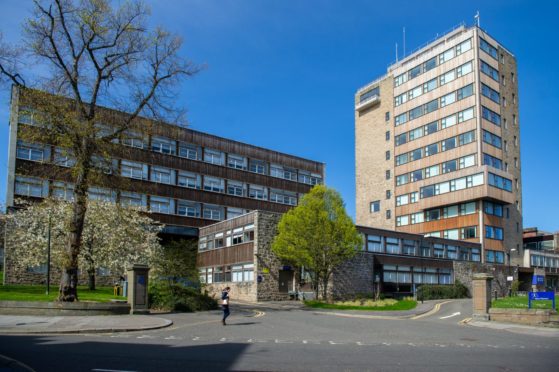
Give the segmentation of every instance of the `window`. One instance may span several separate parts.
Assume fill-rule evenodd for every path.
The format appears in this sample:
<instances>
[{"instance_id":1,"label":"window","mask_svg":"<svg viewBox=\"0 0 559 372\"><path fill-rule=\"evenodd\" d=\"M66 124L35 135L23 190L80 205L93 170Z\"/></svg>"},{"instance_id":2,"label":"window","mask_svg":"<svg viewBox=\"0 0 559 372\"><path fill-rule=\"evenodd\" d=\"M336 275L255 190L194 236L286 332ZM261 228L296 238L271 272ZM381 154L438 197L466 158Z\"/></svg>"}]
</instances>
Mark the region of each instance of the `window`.
<instances>
[{"instance_id":1,"label":"window","mask_svg":"<svg viewBox=\"0 0 559 372\"><path fill-rule=\"evenodd\" d=\"M56 147L54 152L54 156L53 163L56 165L64 167L72 167L76 164L76 160L71 150L62 148Z\"/></svg>"},{"instance_id":2,"label":"window","mask_svg":"<svg viewBox=\"0 0 559 372\"><path fill-rule=\"evenodd\" d=\"M386 253L395 254L400 254L400 248L399 239L397 238L387 237L385 238L386 244Z\"/></svg>"},{"instance_id":3,"label":"window","mask_svg":"<svg viewBox=\"0 0 559 372\"><path fill-rule=\"evenodd\" d=\"M438 144L436 143L434 144L432 144L425 147L425 157L434 155L438 153Z\"/></svg>"},{"instance_id":4,"label":"window","mask_svg":"<svg viewBox=\"0 0 559 372\"><path fill-rule=\"evenodd\" d=\"M227 210L227 219L229 219L240 216L240 215L245 214L245 210L240 208L236 208L228 207Z\"/></svg>"},{"instance_id":5,"label":"window","mask_svg":"<svg viewBox=\"0 0 559 372\"><path fill-rule=\"evenodd\" d=\"M383 252L383 249L381 241L381 236L375 235L367 235L367 245L366 247L367 251L374 252Z\"/></svg>"},{"instance_id":6,"label":"window","mask_svg":"<svg viewBox=\"0 0 559 372\"><path fill-rule=\"evenodd\" d=\"M385 175L385 177L388 181L391 177L391 173L390 170L386 170Z\"/></svg>"},{"instance_id":7,"label":"window","mask_svg":"<svg viewBox=\"0 0 559 372\"><path fill-rule=\"evenodd\" d=\"M198 203L190 201L182 200L178 200L177 203L177 214L183 216L191 217L195 218L199 218L201 214L201 205Z\"/></svg>"},{"instance_id":8,"label":"window","mask_svg":"<svg viewBox=\"0 0 559 372\"><path fill-rule=\"evenodd\" d=\"M96 187L89 187L88 192L88 196L89 200L94 200L106 202L115 203L116 201L116 192L109 190L111 189Z\"/></svg>"},{"instance_id":9,"label":"window","mask_svg":"<svg viewBox=\"0 0 559 372\"><path fill-rule=\"evenodd\" d=\"M474 112L473 108L468 108L470 109L467 109L458 113L458 122L461 123L468 120L472 119L474 116Z\"/></svg>"},{"instance_id":10,"label":"window","mask_svg":"<svg viewBox=\"0 0 559 372\"><path fill-rule=\"evenodd\" d=\"M237 169L246 170L247 168L247 160L245 157L237 155L232 154L228 154L230 155L227 155L227 165L228 167Z\"/></svg>"},{"instance_id":11,"label":"window","mask_svg":"<svg viewBox=\"0 0 559 372\"><path fill-rule=\"evenodd\" d=\"M445 245L436 243L436 244L433 245L433 257L438 258L444 258L444 246Z\"/></svg>"},{"instance_id":12,"label":"window","mask_svg":"<svg viewBox=\"0 0 559 372\"><path fill-rule=\"evenodd\" d=\"M420 127L410 131L409 133L410 141L421 137L423 136L423 127Z\"/></svg>"},{"instance_id":13,"label":"window","mask_svg":"<svg viewBox=\"0 0 559 372\"><path fill-rule=\"evenodd\" d=\"M249 185L248 196L250 198L252 198L262 200L266 200L268 199L267 190L268 189L263 186L253 185Z\"/></svg>"},{"instance_id":14,"label":"window","mask_svg":"<svg viewBox=\"0 0 559 372\"><path fill-rule=\"evenodd\" d=\"M443 217L446 218L450 218L455 217L459 215L459 209L458 205L453 205L455 206L451 206L443 208Z\"/></svg>"},{"instance_id":15,"label":"window","mask_svg":"<svg viewBox=\"0 0 559 372\"><path fill-rule=\"evenodd\" d=\"M390 119L390 112L385 112L385 121L389 121Z\"/></svg>"},{"instance_id":16,"label":"window","mask_svg":"<svg viewBox=\"0 0 559 372\"><path fill-rule=\"evenodd\" d=\"M245 187L244 183L236 181L228 181L227 184L227 194L231 195L240 196L244 196L245 194Z\"/></svg>"},{"instance_id":17,"label":"window","mask_svg":"<svg viewBox=\"0 0 559 372\"><path fill-rule=\"evenodd\" d=\"M436 78L429 81L423 85L423 92L426 93L435 89L436 87L437 89L437 80Z\"/></svg>"},{"instance_id":18,"label":"window","mask_svg":"<svg viewBox=\"0 0 559 372\"><path fill-rule=\"evenodd\" d=\"M386 199L390 199L391 197L391 190L386 190Z\"/></svg>"},{"instance_id":19,"label":"window","mask_svg":"<svg viewBox=\"0 0 559 372\"><path fill-rule=\"evenodd\" d=\"M482 117L487 120L498 126L502 125L501 124L501 119L500 115L489 109L483 106L482 107Z\"/></svg>"},{"instance_id":20,"label":"window","mask_svg":"<svg viewBox=\"0 0 559 372\"><path fill-rule=\"evenodd\" d=\"M473 154L460 158L459 161L459 165L460 169L461 169L473 166L476 164L475 157L475 155Z\"/></svg>"},{"instance_id":21,"label":"window","mask_svg":"<svg viewBox=\"0 0 559 372\"><path fill-rule=\"evenodd\" d=\"M143 134L132 131L126 131L123 133L122 140L122 144L131 147L137 148L144 149L148 147L147 145L148 141Z\"/></svg>"},{"instance_id":22,"label":"window","mask_svg":"<svg viewBox=\"0 0 559 372\"><path fill-rule=\"evenodd\" d=\"M178 174L177 181L177 185L183 187L198 189L200 188L200 176L194 173L182 171L179 171Z\"/></svg>"},{"instance_id":23,"label":"window","mask_svg":"<svg viewBox=\"0 0 559 372\"><path fill-rule=\"evenodd\" d=\"M480 49L487 53L488 54L495 59L498 60L498 56L497 49L490 44L482 38L480 36Z\"/></svg>"},{"instance_id":24,"label":"window","mask_svg":"<svg viewBox=\"0 0 559 372\"><path fill-rule=\"evenodd\" d=\"M396 185L398 186L403 185L409 183L409 173L405 173L407 174L403 174L396 177Z\"/></svg>"},{"instance_id":25,"label":"window","mask_svg":"<svg viewBox=\"0 0 559 372\"><path fill-rule=\"evenodd\" d=\"M499 93L488 86L482 83L481 86L481 93L486 97L499 104L500 102L500 95Z\"/></svg>"},{"instance_id":26,"label":"window","mask_svg":"<svg viewBox=\"0 0 559 372\"><path fill-rule=\"evenodd\" d=\"M440 98L440 106L443 107L455 102L456 100L456 92L452 92Z\"/></svg>"},{"instance_id":27,"label":"window","mask_svg":"<svg viewBox=\"0 0 559 372\"><path fill-rule=\"evenodd\" d=\"M126 160L121 160L121 176L129 178L140 179L147 180L147 165L140 163L130 161Z\"/></svg>"},{"instance_id":28,"label":"window","mask_svg":"<svg viewBox=\"0 0 559 372\"><path fill-rule=\"evenodd\" d=\"M386 131L385 136L386 141L389 141L390 139L390 131Z\"/></svg>"},{"instance_id":29,"label":"window","mask_svg":"<svg viewBox=\"0 0 559 372\"><path fill-rule=\"evenodd\" d=\"M385 156L386 160L390 160L390 151L388 151L390 150L386 151Z\"/></svg>"},{"instance_id":30,"label":"window","mask_svg":"<svg viewBox=\"0 0 559 372\"><path fill-rule=\"evenodd\" d=\"M224 192L224 180L222 179L208 176L204 176L203 181L203 189L207 191L217 192L221 193Z\"/></svg>"},{"instance_id":31,"label":"window","mask_svg":"<svg viewBox=\"0 0 559 372\"><path fill-rule=\"evenodd\" d=\"M467 132L460 135L459 136L459 142L460 146L470 143L474 141L475 141L475 130L473 131Z\"/></svg>"},{"instance_id":32,"label":"window","mask_svg":"<svg viewBox=\"0 0 559 372\"><path fill-rule=\"evenodd\" d=\"M498 136L488 131L484 130L483 131L483 140L484 142L489 144L500 149L502 145L501 137Z\"/></svg>"},{"instance_id":33,"label":"window","mask_svg":"<svg viewBox=\"0 0 559 372\"><path fill-rule=\"evenodd\" d=\"M488 165L494 168L499 169L503 169L501 160L492 156L488 154L484 153L483 156L483 163L484 165Z\"/></svg>"},{"instance_id":34,"label":"window","mask_svg":"<svg viewBox=\"0 0 559 372\"><path fill-rule=\"evenodd\" d=\"M396 226L405 226L409 224L409 217L408 215L405 215L401 216L397 216L396 219Z\"/></svg>"},{"instance_id":35,"label":"window","mask_svg":"<svg viewBox=\"0 0 559 372\"><path fill-rule=\"evenodd\" d=\"M407 133L404 133L395 137L395 145L398 146L399 146L406 143L407 141ZM388 132L387 132L388 134L390 133Z\"/></svg>"},{"instance_id":36,"label":"window","mask_svg":"<svg viewBox=\"0 0 559 372\"><path fill-rule=\"evenodd\" d=\"M283 204L292 205L294 206L297 205L297 197L296 193L294 193L282 190L273 190L273 188L270 192L270 201L271 201Z\"/></svg>"},{"instance_id":37,"label":"window","mask_svg":"<svg viewBox=\"0 0 559 372\"><path fill-rule=\"evenodd\" d=\"M461 229L461 238L464 239L472 239L477 237L477 227L475 226L471 226L469 227L465 227Z\"/></svg>"},{"instance_id":38,"label":"window","mask_svg":"<svg viewBox=\"0 0 559 372\"><path fill-rule=\"evenodd\" d=\"M486 63L482 60L480 60L481 68L481 72L485 74L494 80L498 82L499 82L499 75L498 71Z\"/></svg>"},{"instance_id":39,"label":"window","mask_svg":"<svg viewBox=\"0 0 559 372\"><path fill-rule=\"evenodd\" d=\"M152 140L152 146L151 144L152 151L167 154L175 155L176 153L176 142L172 140L161 137L153 137Z\"/></svg>"},{"instance_id":40,"label":"window","mask_svg":"<svg viewBox=\"0 0 559 372\"><path fill-rule=\"evenodd\" d=\"M419 65L413 68L409 71L409 78L410 80L416 77L421 74L421 65Z\"/></svg>"},{"instance_id":41,"label":"window","mask_svg":"<svg viewBox=\"0 0 559 372\"><path fill-rule=\"evenodd\" d=\"M216 205L204 204L203 207L203 218L205 219L218 220L222 220L224 215L222 207Z\"/></svg>"},{"instance_id":42,"label":"window","mask_svg":"<svg viewBox=\"0 0 559 372\"><path fill-rule=\"evenodd\" d=\"M450 160L452 161L448 161L442 164L442 171L443 173L447 173L452 172L457 170L457 160Z\"/></svg>"},{"instance_id":43,"label":"window","mask_svg":"<svg viewBox=\"0 0 559 372\"><path fill-rule=\"evenodd\" d=\"M150 180L158 183L171 184L175 182L172 182L172 173L175 171L171 171L173 170L167 168L161 167L151 166Z\"/></svg>"},{"instance_id":44,"label":"window","mask_svg":"<svg viewBox=\"0 0 559 372\"><path fill-rule=\"evenodd\" d=\"M437 65L437 59L438 58L434 57L424 63L424 71L426 72L436 67Z\"/></svg>"},{"instance_id":45,"label":"window","mask_svg":"<svg viewBox=\"0 0 559 372\"><path fill-rule=\"evenodd\" d=\"M150 196L150 211L156 213L169 214L173 214L174 212L172 206L172 201L170 198L154 196Z\"/></svg>"},{"instance_id":46,"label":"window","mask_svg":"<svg viewBox=\"0 0 559 372\"><path fill-rule=\"evenodd\" d=\"M206 162L217 165L224 165L224 161L225 155L224 153L220 151L207 148L205 148L203 154L203 160Z\"/></svg>"},{"instance_id":47,"label":"window","mask_svg":"<svg viewBox=\"0 0 559 372\"><path fill-rule=\"evenodd\" d=\"M460 100L468 97L472 95L473 93L473 84L469 84L469 85L463 87L457 90L457 100Z\"/></svg>"},{"instance_id":48,"label":"window","mask_svg":"<svg viewBox=\"0 0 559 372\"><path fill-rule=\"evenodd\" d=\"M252 172L262 174L266 174L267 172L266 163L263 161L258 160L250 159L249 164L249 170Z\"/></svg>"},{"instance_id":49,"label":"window","mask_svg":"<svg viewBox=\"0 0 559 372\"><path fill-rule=\"evenodd\" d=\"M197 160L199 159L198 148L196 145L179 142L179 156L193 160Z\"/></svg>"},{"instance_id":50,"label":"window","mask_svg":"<svg viewBox=\"0 0 559 372\"><path fill-rule=\"evenodd\" d=\"M441 146L442 147L441 151L447 151L452 149L456 147L456 137L453 137L442 141Z\"/></svg>"},{"instance_id":51,"label":"window","mask_svg":"<svg viewBox=\"0 0 559 372\"><path fill-rule=\"evenodd\" d=\"M440 79L440 84L441 86L455 80L456 76L456 74L455 70L452 70L440 76L439 81Z\"/></svg>"},{"instance_id":52,"label":"window","mask_svg":"<svg viewBox=\"0 0 559 372\"><path fill-rule=\"evenodd\" d=\"M409 162L409 154L407 153L406 153L396 156L396 165L400 165L405 164ZM420 148L419 151L421 152Z\"/></svg>"},{"instance_id":53,"label":"window","mask_svg":"<svg viewBox=\"0 0 559 372\"><path fill-rule=\"evenodd\" d=\"M378 86L360 95L360 103L364 102L374 97L379 95L380 91L380 89Z\"/></svg>"},{"instance_id":54,"label":"window","mask_svg":"<svg viewBox=\"0 0 559 372\"><path fill-rule=\"evenodd\" d=\"M44 152L44 147L41 145L33 144L29 144L18 140L17 142L16 157L19 159L41 162L43 161L45 156Z\"/></svg>"},{"instance_id":55,"label":"window","mask_svg":"<svg viewBox=\"0 0 559 372\"><path fill-rule=\"evenodd\" d=\"M448 229L450 230L445 230L443 236L445 237L443 238L457 240L459 239L459 230L457 229ZM452 257L450 256L450 252L448 252L449 254L448 258L455 259L458 257Z\"/></svg>"},{"instance_id":56,"label":"window","mask_svg":"<svg viewBox=\"0 0 559 372\"><path fill-rule=\"evenodd\" d=\"M38 178L28 177L16 176L15 183L15 194L33 197L46 197L48 194L48 185L47 181L43 181Z\"/></svg>"},{"instance_id":57,"label":"window","mask_svg":"<svg viewBox=\"0 0 559 372\"><path fill-rule=\"evenodd\" d=\"M471 39L469 39L459 44L456 48L456 55L459 55L471 49Z\"/></svg>"},{"instance_id":58,"label":"window","mask_svg":"<svg viewBox=\"0 0 559 372\"><path fill-rule=\"evenodd\" d=\"M431 209L433 210L429 210L425 211L425 221L429 222L430 221L435 221L440 219L440 210L438 209Z\"/></svg>"},{"instance_id":59,"label":"window","mask_svg":"<svg viewBox=\"0 0 559 372\"><path fill-rule=\"evenodd\" d=\"M380 210L380 201L375 201L370 203L370 211L371 213L375 212L379 212Z\"/></svg>"},{"instance_id":60,"label":"window","mask_svg":"<svg viewBox=\"0 0 559 372\"><path fill-rule=\"evenodd\" d=\"M488 184L494 187L511 192L512 192L512 181L508 179L494 174L489 172L488 175Z\"/></svg>"},{"instance_id":61,"label":"window","mask_svg":"<svg viewBox=\"0 0 559 372\"><path fill-rule=\"evenodd\" d=\"M386 219L390 219L391 217L391 210L386 210Z\"/></svg>"},{"instance_id":62,"label":"window","mask_svg":"<svg viewBox=\"0 0 559 372\"><path fill-rule=\"evenodd\" d=\"M486 225L485 228L485 237L489 239L499 240L503 240L503 229L499 227L490 226Z\"/></svg>"},{"instance_id":63,"label":"window","mask_svg":"<svg viewBox=\"0 0 559 372\"><path fill-rule=\"evenodd\" d=\"M456 115L452 115L445 118L441 119L441 129L446 129L444 128L450 127L456 125L457 121L457 117Z\"/></svg>"},{"instance_id":64,"label":"window","mask_svg":"<svg viewBox=\"0 0 559 372\"><path fill-rule=\"evenodd\" d=\"M453 58L454 56L454 48L452 48L439 55L439 64L441 64Z\"/></svg>"},{"instance_id":65,"label":"window","mask_svg":"<svg viewBox=\"0 0 559 372\"><path fill-rule=\"evenodd\" d=\"M499 217L503 217L503 205L500 204L487 201L484 201L484 212L487 214L497 216Z\"/></svg>"},{"instance_id":66,"label":"window","mask_svg":"<svg viewBox=\"0 0 559 372\"><path fill-rule=\"evenodd\" d=\"M418 148L420 149L416 149L410 152L410 157L411 161L414 161L422 158L423 150L424 149Z\"/></svg>"},{"instance_id":67,"label":"window","mask_svg":"<svg viewBox=\"0 0 559 372\"><path fill-rule=\"evenodd\" d=\"M134 207L141 208L145 208L147 205L147 195L133 192L120 191L120 204L124 206Z\"/></svg>"},{"instance_id":68,"label":"window","mask_svg":"<svg viewBox=\"0 0 559 372\"><path fill-rule=\"evenodd\" d=\"M438 122L436 121L425 125L424 128L424 134L427 135L437 132L438 128Z\"/></svg>"},{"instance_id":69,"label":"window","mask_svg":"<svg viewBox=\"0 0 559 372\"><path fill-rule=\"evenodd\" d=\"M231 281L236 282L249 282L254 281L254 264L244 264L242 265L236 265L232 266L231 273L231 277L232 275Z\"/></svg>"},{"instance_id":70,"label":"window","mask_svg":"<svg viewBox=\"0 0 559 372\"><path fill-rule=\"evenodd\" d=\"M396 197L396 206L406 205L409 204L409 195L407 194L403 195L401 195ZM371 212L373 211L372 209Z\"/></svg>"},{"instance_id":71,"label":"window","mask_svg":"<svg viewBox=\"0 0 559 372\"><path fill-rule=\"evenodd\" d=\"M74 200L74 185L69 183L59 182L54 181L52 185L52 195L55 199L56 198L69 201Z\"/></svg>"},{"instance_id":72,"label":"window","mask_svg":"<svg viewBox=\"0 0 559 372\"><path fill-rule=\"evenodd\" d=\"M403 113L395 117L395 126L401 125L407 122L408 120L407 113Z\"/></svg>"}]
</instances>

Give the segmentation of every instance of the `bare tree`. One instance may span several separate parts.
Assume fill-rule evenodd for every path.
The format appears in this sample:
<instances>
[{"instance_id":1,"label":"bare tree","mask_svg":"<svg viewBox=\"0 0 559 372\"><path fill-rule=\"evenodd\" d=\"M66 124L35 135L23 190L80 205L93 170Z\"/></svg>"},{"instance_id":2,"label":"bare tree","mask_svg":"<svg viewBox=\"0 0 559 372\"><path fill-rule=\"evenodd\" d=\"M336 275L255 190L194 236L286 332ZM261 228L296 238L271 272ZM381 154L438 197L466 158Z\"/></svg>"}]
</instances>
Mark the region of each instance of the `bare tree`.
<instances>
[{"instance_id":1,"label":"bare tree","mask_svg":"<svg viewBox=\"0 0 559 372\"><path fill-rule=\"evenodd\" d=\"M70 172L75 194L59 292L59 301L73 301L78 299L77 288L78 258L81 249L88 188L105 177L98 160L107 157L113 147L112 141L130 132L146 132L150 122L143 117L159 121L180 120L182 111L174 105L176 98L175 90L181 80L198 72L199 68L179 55L182 39L160 28L149 30L147 26L148 8L139 0L120 2L115 7L110 0L35 0L33 14L24 25L21 49L4 46L0 52L0 82L10 82L20 88L21 99L40 126L25 128L20 135L24 138L63 147L76 161ZM21 58L38 65L38 70L49 71L26 86L21 68ZM109 107L117 111L100 108Z\"/></svg>"}]
</instances>

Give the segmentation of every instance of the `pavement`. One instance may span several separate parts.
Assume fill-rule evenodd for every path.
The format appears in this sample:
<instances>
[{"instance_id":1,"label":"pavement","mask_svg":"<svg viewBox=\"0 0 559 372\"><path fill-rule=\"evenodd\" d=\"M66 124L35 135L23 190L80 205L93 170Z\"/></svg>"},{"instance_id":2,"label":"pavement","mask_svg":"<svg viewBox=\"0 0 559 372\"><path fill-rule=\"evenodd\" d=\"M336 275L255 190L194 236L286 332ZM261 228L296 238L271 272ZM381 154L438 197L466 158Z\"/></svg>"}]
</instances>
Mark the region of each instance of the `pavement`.
<instances>
[{"instance_id":1,"label":"pavement","mask_svg":"<svg viewBox=\"0 0 559 372\"><path fill-rule=\"evenodd\" d=\"M174 324L172 320L165 318L165 314L158 313L146 315L66 316L32 316L0 315L0 335L17 334L65 334L125 332L151 330L168 327ZM406 311L345 311L307 308L301 302L295 301L284 302L276 301L255 303L247 302L237 302L232 308L237 307L249 316L261 317L264 311L290 311L295 310L311 312L316 315L322 315L351 318L374 319L419 319L431 316L439 311L441 307L453 301L434 300L421 303L414 309ZM520 334L526 334L550 337L559 337L559 328L550 328L489 321L474 321L470 319L462 324L474 327L488 328L508 331Z\"/></svg>"}]
</instances>

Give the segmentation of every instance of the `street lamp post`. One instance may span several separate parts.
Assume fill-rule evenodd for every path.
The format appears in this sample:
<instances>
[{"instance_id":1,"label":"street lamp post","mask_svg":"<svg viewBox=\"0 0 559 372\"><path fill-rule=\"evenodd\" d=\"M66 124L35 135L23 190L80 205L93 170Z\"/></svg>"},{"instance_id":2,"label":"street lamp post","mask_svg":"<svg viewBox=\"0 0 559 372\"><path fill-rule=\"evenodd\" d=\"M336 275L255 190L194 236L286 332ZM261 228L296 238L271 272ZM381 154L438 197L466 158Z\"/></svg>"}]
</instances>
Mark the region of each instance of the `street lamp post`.
<instances>
[{"instance_id":1,"label":"street lamp post","mask_svg":"<svg viewBox=\"0 0 559 372\"><path fill-rule=\"evenodd\" d=\"M511 253L517 250L514 248L510 248L508 252L507 251L508 265L508 275L510 278L511 274ZM510 281L509 288L509 297L513 296L512 295L512 284L514 279L515 278L512 278L513 280Z\"/></svg>"},{"instance_id":2,"label":"street lamp post","mask_svg":"<svg viewBox=\"0 0 559 372\"><path fill-rule=\"evenodd\" d=\"M51 251L51 214L49 214L48 226L47 237L47 281L46 294L49 295L50 289L50 271Z\"/></svg>"}]
</instances>

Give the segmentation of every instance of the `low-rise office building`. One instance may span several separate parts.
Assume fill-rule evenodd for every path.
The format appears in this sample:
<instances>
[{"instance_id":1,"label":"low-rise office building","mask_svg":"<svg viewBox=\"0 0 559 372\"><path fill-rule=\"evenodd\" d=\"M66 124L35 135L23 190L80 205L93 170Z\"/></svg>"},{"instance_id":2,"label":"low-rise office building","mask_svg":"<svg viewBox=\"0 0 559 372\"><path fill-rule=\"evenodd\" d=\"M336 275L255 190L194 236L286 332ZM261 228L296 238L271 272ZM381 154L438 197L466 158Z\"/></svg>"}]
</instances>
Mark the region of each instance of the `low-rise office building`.
<instances>
[{"instance_id":1,"label":"low-rise office building","mask_svg":"<svg viewBox=\"0 0 559 372\"><path fill-rule=\"evenodd\" d=\"M521 282L522 289L528 290L532 282L532 274L545 275L545 285L548 289L559 290L559 232L552 233L540 231L536 227L523 229L523 244L524 248L521 256L518 252L511 252L513 262L517 262L519 257L521 261L519 269L519 279Z\"/></svg>"},{"instance_id":2,"label":"low-rise office building","mask_svg":"<svg viewBox=\"0 0 559 372\"><path fill-rule=\"evenodd\" d=\"M362 235L364 243L362 248L356 256L338 267L332 275L330 291L334 298L345 298L378 292L396 296L413 295L418 286L425 284L452 285L457 279L471 289L472 274L479 272L491 272L494 276L494 287L500 295L506 295L508 291L507 278L509 274L505 265L486 264L481 262L481 245L477 243L447 239L361 226L356 227ZM223 288L230 286L232 297L249 301L282 300L291 299L296 292L304 292L307 296L313 294L310 284L304 272L296 270L290 263L279 260L271 251L271 244L277 232L277 225L282 215L263 211L254 211L248 214L201 228L197 261L201 281L211 295L218 296Z\"/></svg>"}]
</instances>

